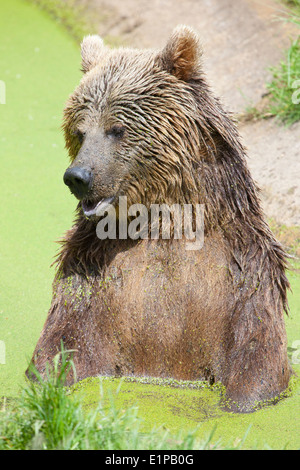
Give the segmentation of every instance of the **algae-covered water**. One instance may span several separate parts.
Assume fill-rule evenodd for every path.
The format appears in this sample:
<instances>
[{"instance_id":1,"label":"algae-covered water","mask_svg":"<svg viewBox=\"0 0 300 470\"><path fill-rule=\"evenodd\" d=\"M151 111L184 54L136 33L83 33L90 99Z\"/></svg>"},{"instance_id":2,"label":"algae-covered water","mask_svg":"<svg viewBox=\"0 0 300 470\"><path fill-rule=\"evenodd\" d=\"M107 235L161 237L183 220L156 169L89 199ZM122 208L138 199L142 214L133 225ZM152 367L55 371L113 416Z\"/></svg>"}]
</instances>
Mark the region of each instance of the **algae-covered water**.
<instances>
[{"instance_id":1,"label":"algae-covered water","mask_svg":"<svg viewBox=\"0 0 300 470\"><path fill-rule=\"evenodd\" d=\"M34 6L22 0L2 0L0 4L0 145L1 179L0 282L0 397L15 397L24 383L24 372L31 356L47 314L51 298L51 285L54 272L50 265L57 249L54 242L71 226L75 201L63 185L62 175L68 164L61 129L61 117L65 101L80 79L80 59L79 48L57 24ZM176 388L162 384L123 381L119 394L115 394L121 379L106 379L101 382L105 393L112 392L118 405L124 407L135 404L139 407L139 414L144 421L143 429L148 430L158 426L163 426L173 431L193 429L200 424L197 432L201 437L216 425L214 440L221 438L223 444L239 442L251 425L244 447L300 448L300 383L296 378L291 396L272 406L248 415L234 415L223 412L219 407L219 391L206 388L190 389L183 384ZM293 291L290 297L291 314L286 320L290 359L295 362L300 359L297 349L300 339L300 274L289 273ZM81 383L77 388L87 409L97 405L99 398L99 379L92 379ZM300 374L300 364L293 364L294 370Z\"/></svg>"},{"instance_id":2,"label":"algae-covered water","mask_svg":"<svg viewBox=\"0 0 300 470\"><path fill-rule=\"evenodd\" d=\"M71 225L74 200L65 189L62 180L63 171L68 166L62 133L60 129L62 112L66 100L81 76L78 46L52 21L35 7L22 0L0 0L0 80L5 86L5 103L0 104L1 223L0 242L0 340L5 342L5 364L0 364L0 395L14 395L22 381L23 373L45 319L51 297L51 286L54 271L49 268L57 248L54 243Z\"/></svg>"}]
</instances>

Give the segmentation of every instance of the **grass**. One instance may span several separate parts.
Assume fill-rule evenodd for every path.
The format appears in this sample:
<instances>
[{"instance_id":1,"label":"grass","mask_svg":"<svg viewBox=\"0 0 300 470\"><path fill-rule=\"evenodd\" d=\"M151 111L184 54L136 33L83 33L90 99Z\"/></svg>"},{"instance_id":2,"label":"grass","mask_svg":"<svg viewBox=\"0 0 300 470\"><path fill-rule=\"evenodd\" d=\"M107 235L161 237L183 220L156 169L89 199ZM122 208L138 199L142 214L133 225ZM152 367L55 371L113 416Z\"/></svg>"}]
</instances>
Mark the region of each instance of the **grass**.
<instances>
[{"instance_id":1,"label":"grass","mask_svg":"<svg viewBox=\"0 0 300 470\"><path fill-rule=\"evenodd\" d=\"M147 432L140 432L141 420L138 416L138 410L134 406L118 409L111 395L108 404L103 399L103 391L99 390L98 404L92 412L87 413L83 411L80 401L74 397L64 385L69 369L74 366L72 360L68 358L68 351L63 351L54 360L53 367L48 369L47 380L43 380L36 370L32 370L36 378L36 382L30 382L23 390L21 396L16 402L14 408L7 410L3 409L0 415L0 450L148 450L188 450L195 449L200 450L220 448L218 442L212 443L213 435L212 431L205 439L200 440L196 438L195 430L174 435L163 429L153 429ZM241 442L232 448L238 449Z\"/></svg>"},{"instance_id":2,"label":"grass","mask_svg":"<svg viewBox=\"0 0 300 470\"><path fill-rule=\"evenodd\" d=\"M297 13L298 11L299 13L300 5L300 0L284 0L284 4L285 3Z\"/></svg>"},{"instance_id":3,"label":"grass","mask_svg":"<svg viewBox=\"0 0 300 470\"><path fill-rule=\"evenodd\" d=\"M267 115L275 116L279 121L287 125L291 125L295 122L300 120L300 34L298 37L292 41L289 49L285 52L285 56L278 66L271 68L272 76L271 81L267 84L267 88L270 93L269 102L267 109ZM289 9L288 17L283 20L294 23L300 29L300 0L289 0L285 2Z\"/></svg>"},{"instance_id":4,"label":"grass","mask_svg":"<svg viewBox=\"0 0 300 470\"><path fill-rule=\"evenodd\" d=\"M270 93L270 98L268 108L269 115L277 117L281 122L287 125L291 125L295 122L300 120L300 36L295 40L294 40L285 55L285 59L280 64L280 65L271 69L272 75L272 81L266 85Z\"/></svg>"},{"instance_id":5,"label":"grass","mask_svg":"<svg viewBox=\"0 0 300 470\"><path fill-rule=\"evenodd\" d=\"M300 34L298 37L291 41L290 47L284 52L284 56L281 62L276 66L270 68L271 75L271 79L266 85L267 91L257 105L250 104L246 107L245 111L237 117L242 122L269 118L274 117L282 124L289 126L300 120ZM277 18L278 20L293 23L298 27L300 33L300 0L285 0L284 2L289 12L283 17Z\"/></svg>"}]
</instances>

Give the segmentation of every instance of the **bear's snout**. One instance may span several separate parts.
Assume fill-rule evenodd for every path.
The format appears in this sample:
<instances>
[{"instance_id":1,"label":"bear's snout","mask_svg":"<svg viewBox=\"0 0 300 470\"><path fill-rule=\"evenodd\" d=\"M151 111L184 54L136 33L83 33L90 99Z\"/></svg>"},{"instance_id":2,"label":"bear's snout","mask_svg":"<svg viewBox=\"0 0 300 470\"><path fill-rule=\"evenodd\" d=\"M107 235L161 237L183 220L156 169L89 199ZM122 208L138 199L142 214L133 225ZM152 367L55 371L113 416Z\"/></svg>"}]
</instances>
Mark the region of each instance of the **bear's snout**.
<instances>
[{"instance_id":1,"label":"bear's snout","mask_svg":"<svg viewBox=\"0 0 300 470\"><path fill-rule=\"evenodd\" d=\"M64 174L63 178L64 182L69 188L72 193L80 200L86 196L88 192L91 187L92 181L92 174L90 170L84 168L78 167L74 167L72 168L68 168Z\"/></svg>"}]
</instances>

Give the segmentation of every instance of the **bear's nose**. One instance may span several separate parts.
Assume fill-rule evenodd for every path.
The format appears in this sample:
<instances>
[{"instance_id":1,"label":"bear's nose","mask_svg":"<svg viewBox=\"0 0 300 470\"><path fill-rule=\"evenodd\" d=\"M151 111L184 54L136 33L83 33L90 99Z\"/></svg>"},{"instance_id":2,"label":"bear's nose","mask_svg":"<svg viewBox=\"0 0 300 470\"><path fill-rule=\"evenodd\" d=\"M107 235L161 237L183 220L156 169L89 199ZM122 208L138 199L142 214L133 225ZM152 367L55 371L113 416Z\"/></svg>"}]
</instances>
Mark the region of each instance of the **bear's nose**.
<instances>
[{"instance_id":1,"label":"bear's nose","mask_svg":"<svg viewBox=\"0 0 300 470\"><path fill-rule=\"evenodd\" d=\"M84 168L78 167L74 167L72 168L68 168L64 174L63 180L65 184L69 187L71 192L79 199L83 199L86 195L91 186L92 178L91 171Z\"/></svg>"}]
</instances>

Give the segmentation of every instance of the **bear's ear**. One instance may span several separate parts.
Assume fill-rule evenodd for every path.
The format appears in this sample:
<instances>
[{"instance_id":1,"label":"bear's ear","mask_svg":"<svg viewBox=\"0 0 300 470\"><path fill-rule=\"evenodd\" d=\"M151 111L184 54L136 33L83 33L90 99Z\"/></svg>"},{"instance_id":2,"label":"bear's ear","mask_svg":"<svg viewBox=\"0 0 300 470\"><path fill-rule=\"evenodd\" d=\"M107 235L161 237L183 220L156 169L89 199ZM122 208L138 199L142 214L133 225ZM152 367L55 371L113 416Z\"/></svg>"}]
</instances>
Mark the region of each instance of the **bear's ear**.
<instances>
[{"instance_id":1,"label":"bear's ear","mask_svg":"<svg viewBox=\"0 0 300 470\"><path fill-rule=\"evenodd\" d=\"M159 55L159 60L164 70L165 70L182 80L187 81L192 78L196 71L199 69L200 59L202 51L197 34L190 27L184 26L177 26L174 31L166 46Z\"/></svg>"},{"instance_id":2,"label":"bear's ear","mask_svg":"<svg viewBox=\"0 0 300 470\"><path fill-rule=\"evenodd\" d=\"M82 69L83 72L85 73L90 70L98 64L101 63L102 58L105 53L106 48L101 37L97 35L90 35L83 38L81 45Z\"/></svg>"}]
</instances>

